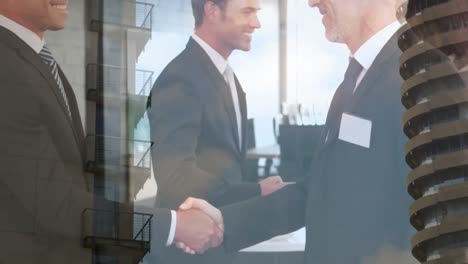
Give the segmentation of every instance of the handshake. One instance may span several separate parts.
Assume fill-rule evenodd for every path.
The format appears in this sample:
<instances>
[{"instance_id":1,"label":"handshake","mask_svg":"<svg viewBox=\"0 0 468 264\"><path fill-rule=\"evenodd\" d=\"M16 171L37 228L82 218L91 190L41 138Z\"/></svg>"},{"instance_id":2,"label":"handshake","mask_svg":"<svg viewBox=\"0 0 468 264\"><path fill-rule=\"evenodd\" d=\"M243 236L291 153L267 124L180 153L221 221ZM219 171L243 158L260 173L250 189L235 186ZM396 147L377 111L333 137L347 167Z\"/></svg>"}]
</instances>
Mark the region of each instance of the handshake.
<instances>
[{"instance_id":1,"label":"handshake","mask_svg":"<svg viewBox=\"0 0 468 264\"><path fill-rule=\"evenodd\" d=\"M187 198L179 207L177 214L177 221L175 235L174 239L177 247L186 253L191 254L203 254L207 249L217 247L222 244L224 237L224 223L222 214L220 210L214 207L205 200L193 198ZM286 183L282 181L281 177L277 176L273 176L265 179L259 182L262 196L268 195L278 190L291 183Z\"/></svg>"}]
</instances>

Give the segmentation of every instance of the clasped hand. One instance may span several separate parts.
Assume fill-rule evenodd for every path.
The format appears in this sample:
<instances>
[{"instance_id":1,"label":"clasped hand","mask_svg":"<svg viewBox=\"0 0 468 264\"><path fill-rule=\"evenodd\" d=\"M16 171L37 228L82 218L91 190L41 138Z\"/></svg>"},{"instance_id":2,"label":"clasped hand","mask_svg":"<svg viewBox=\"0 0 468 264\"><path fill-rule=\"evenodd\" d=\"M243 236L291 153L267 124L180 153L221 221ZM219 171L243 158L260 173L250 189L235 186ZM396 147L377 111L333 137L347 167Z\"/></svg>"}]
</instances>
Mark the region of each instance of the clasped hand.
<instances>
[{"instance_id":1,"label":"clasped hand","mask_svg":"<svg viewBox=\"0 0 468 264\"><path fill-rule=\"evenodd\" d=\"M201 199L189 198L181 204L177 213L177 220L175 238L176 246L180 249L189 254L203 254L207 249L217 247L223 242L224 236L224 224L221 212L206 201ZM271 176L259 182L262 196L268 195L288 185L294 183L283 182L280 176Z\"/></svg>"},{"instance_id":2,"label":"clasped hand","mask_svg":"<svg viewBox=\"0 0 468 264\"><path fill-rule=\"evenodd\" d=\"M189 254L203 254L207 249L217 247L223 242L224 232L224 227L222 215L220 211L204 200L192 198L188 198L185 202L181 204L177 213L177 221L175 237L176 246L180 249Z\"/></svg>"}]
</instances>

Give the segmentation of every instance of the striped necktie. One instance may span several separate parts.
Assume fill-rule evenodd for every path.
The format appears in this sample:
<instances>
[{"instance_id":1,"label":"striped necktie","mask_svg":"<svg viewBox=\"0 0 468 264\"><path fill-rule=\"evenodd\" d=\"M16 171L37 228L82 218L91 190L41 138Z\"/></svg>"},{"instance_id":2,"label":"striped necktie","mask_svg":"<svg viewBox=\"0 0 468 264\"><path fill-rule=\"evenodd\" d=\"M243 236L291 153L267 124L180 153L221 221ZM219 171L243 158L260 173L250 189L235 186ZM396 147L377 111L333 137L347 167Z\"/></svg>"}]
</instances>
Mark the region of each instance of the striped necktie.
<instances>
[{"instance_id":1,"label":"striped necktie","mask_svg":"<svg viewBox=\"0 0 468 264\"><path fill-rule=\"evenodd\" d=\"M48 66L51 73L59 88L60 92L61 93L69 115L71 118L71 113L70 109L65 90L60 77L58 69L58 65L49 49L45 46L44 46L40 52L39 55L44 63Z\"/></svg>"}]
</instances>

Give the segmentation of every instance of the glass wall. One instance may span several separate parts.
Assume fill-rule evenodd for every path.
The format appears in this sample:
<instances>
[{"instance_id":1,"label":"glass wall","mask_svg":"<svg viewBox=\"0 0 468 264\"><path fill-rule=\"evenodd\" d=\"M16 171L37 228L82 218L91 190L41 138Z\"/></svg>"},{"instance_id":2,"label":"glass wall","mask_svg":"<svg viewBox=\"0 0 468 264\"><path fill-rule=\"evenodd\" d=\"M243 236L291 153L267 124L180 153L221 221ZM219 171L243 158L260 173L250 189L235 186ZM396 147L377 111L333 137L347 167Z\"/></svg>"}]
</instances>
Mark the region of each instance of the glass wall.
<instances>
[{"instance_id":1,"label":"glass wall","mask_svg":"<svg viewBox=\"0 0 468 264\"><path fill-rule=\"evenodd\" d=\"M279 49L278 44L279 33L278 26L278 4L276 0L263 1L262 9L259 14L259 18L263 26L253 34L252 48L250 52L235 51L229 59L230 63L243 87L247 95L248 113L249 118L253 118L255 123L257 146L274 144L272 125L272 118L277 114L278 104L279 75L278 73L279 57L278 53ZM148 3L154 2L155 5L153 31L152 39L147 44L144 51L138 59L137 69L149 70L154 72L154 81L168 63L184 49L187 42L193 31L194 23L190 1L148 1ZM149 138L149 126L146 118L140 122L136 134L143 138ZM266 98L266 100L258 100L258 98Z\"/></svg>"},{"instance_id":2,"label":"glass wall","mask_svg":"<svg viewBox=\"0 0 468 264\"><path fill-rule=\"evenodd\" d=\"M293 104L300 104L310 112L311 124L324 124L331 100L336 89L343 79L348 62L349 53L345 45L333 43L329 42L325 37L325 29L321 22L322 16L317 8L309 8L308 1L302 0L288 0L288 16L287 21L288 25L287 29L288 35L287 39L288 47L287 51L288 59L287 91L288 103Z\"/></svg>"}]
</instances>

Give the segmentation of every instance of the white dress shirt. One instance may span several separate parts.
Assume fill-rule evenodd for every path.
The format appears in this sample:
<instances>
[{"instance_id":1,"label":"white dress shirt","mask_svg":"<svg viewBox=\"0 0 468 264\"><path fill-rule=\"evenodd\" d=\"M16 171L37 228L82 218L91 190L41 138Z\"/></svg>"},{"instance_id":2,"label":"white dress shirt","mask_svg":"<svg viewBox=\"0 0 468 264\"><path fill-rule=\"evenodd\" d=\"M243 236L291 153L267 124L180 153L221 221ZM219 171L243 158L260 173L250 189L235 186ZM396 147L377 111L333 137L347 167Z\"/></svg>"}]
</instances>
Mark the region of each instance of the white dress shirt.
<instances>
[{"instance_id":1,"label":"white dress shirt","mask_svg":"<svg viewBox=\"0 0 468 264\"><path fill-rule=\"evenodd\" d=\"M229 86L234 107L235 111L239 138L239 146L241 145L242 139L242 127L240 108L238 95L235 80L234 73L231 67L228 63L229 62L223 58L217 51L210 46L205 41L195 34L193 34L192 39L198 43L207 54L214 64Z\"/></svg>"},{"instance_id":2,"label":"white dress shirt","mask_svg":"<svg viewBox=\"0 0 468 264\"><path fill-rule=\"evenodd\" d=\"M176 211L172 210L171 211L171 223L170 230L167 241L166 246L170 246L174 241L175 233L177 222L177 216Z\"/></svg>"},{"instance_id":3,"label":"white dress shirt","mask_svg":"<svg viewBox=\"0 0 468 264\"><path fill-rule=\"evenodd\" d=\"M30 30L10 19L2 15L0 15L0 26L1 26L9 30L19 37L21 39L29 46L38 54L39 54L45 44L44 40L40 38L39 37L39 36Z\"/></svg>"},{"instance_id":4,"label":"white dress shirt","mask_svg":"<svg viewBox=\"0 0 468 264\"><path fill-rule=\"evenodd\" d=\"M355 88L354 93L362 80L376 58L385 45L401 26L399 22L395 21L384 28L374 35L368 40L353 54L351 56L355 58L361 65L363 69L358 77Z\"/></svg>"}]
</instances>

